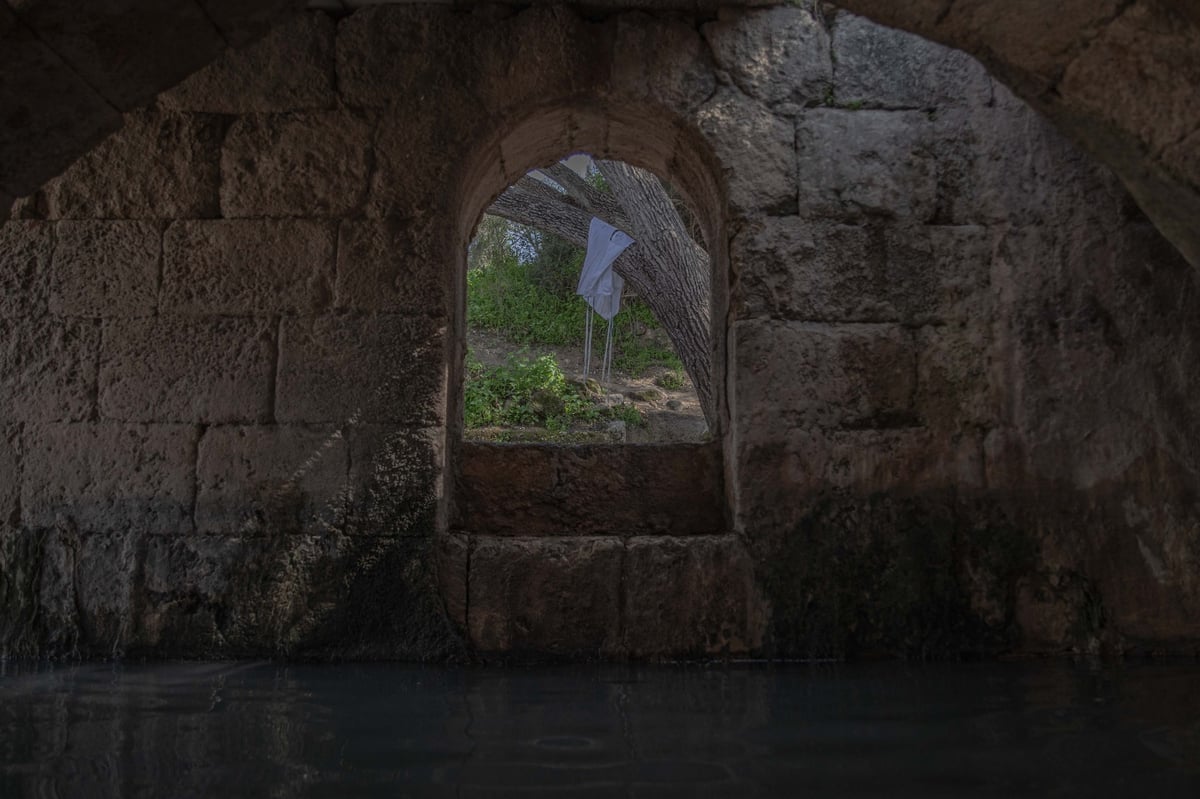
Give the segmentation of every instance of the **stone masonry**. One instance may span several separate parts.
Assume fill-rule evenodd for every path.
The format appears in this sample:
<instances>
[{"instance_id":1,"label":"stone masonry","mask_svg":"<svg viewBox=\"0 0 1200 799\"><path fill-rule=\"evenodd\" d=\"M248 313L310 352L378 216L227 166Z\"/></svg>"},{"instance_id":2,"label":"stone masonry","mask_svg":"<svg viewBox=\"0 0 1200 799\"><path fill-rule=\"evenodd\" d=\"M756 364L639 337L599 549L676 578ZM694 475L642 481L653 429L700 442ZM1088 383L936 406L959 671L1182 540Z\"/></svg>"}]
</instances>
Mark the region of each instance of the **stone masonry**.
<instances>
[{"instance_id":1,"label":"stone masonry","mask_svg":"<svg viewBox=\"0 0 1200 799\"><path fill-rule=\"evenodd\" d=\"M13 208L0 247L0 655L352 657L439 660L479 657L872 656L945 657L1045 652L1196 652L1200 645L1200 519L1200 305L1194 269L1152 228L1113 175L1071 146L968 56L847 14L791 7L694 15L400 4L335 15L312 10L125 116L123 129ZM554 449L463 445L459 434L465 247L483 208L518 175L579 149L639 164L670 178L696 207L714 251L714 365L721 393L717 442L708 447ZM605 524L586 511L609 498L625 509Z\"/></svg>"}]
</instances>

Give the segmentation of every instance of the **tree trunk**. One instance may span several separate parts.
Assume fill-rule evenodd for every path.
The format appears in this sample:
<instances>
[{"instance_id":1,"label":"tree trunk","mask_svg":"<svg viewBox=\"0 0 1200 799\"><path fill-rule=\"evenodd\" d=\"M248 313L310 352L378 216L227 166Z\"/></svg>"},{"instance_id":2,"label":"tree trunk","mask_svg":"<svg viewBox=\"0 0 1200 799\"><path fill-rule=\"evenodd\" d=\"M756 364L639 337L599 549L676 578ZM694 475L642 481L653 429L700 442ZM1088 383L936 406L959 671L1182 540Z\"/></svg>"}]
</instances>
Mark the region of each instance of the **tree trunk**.
<instances>
[{"instance_id":1,"label":"tree trunk","mask_svg":"<svg viewBox=\"0 0 1200 799\"><path fill-rule=\"evenodd\" d=\"M636 241L612 264L615 271L632 286L663 326L694 385L710 428L715 425L716 405L712 381L710 324L711 304L709 255L693 240L666 190L653 174L620 162L596 161L596 165L612 193L599 190L560 163L542 173L563 188L562 192L528 175L509 188L491 207L488 213L559 236L584 249L593 215L628 233Z\"/></svg>"}]
</instances>

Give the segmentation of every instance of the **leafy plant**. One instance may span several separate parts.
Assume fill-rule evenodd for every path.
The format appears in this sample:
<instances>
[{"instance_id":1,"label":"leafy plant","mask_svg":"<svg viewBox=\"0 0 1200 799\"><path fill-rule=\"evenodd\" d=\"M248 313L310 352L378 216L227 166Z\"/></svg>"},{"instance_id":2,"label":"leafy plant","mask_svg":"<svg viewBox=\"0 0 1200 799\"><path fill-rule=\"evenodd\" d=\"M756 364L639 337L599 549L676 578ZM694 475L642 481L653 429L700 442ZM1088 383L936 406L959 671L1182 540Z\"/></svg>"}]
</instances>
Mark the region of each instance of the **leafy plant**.
<instances>
[{"instance_id":1,"label":"leafy plant","mask_svg":"<svg viewBox=\"0 0 1200 799\"><path fill-rule=\"evenodd\" d=\"M532 360L521 355L511 355L504 365L486 369L472 354L467 359L464 398L465 425L469 428L492 426L537 425L552 430L564 430L574 422L598 420L599 412L582 394L578 388L567 381L553 356L545 355Z\"/></svg>"},{"instance_id":2,"label":"leafy plant","mask_svg":"<svg viewBox=\"0 0 1200 799\"><path fill-rule=\"evenodd\" d=\"M525 263L511 250L493 249L494 258L467 272L467 316L470 327L493 331L518 344L535 345L582 345L585 331L586 305L573 293L583 253L576 247L567 252L555 246L543 255ZM674 353L643 334L647 331L659 329L659 324L647 306L633 298L624 303L614 328L614 367L636 377L657 364L680 370L682 363ZM606 326L601 322L594 327L593 351L598 354L603 351ZM518 242L518 250L528 246L530 242Z\"/></svg>"},{"instance_id":3,"label":"leafy plant","mask_svg":"<svg viewBox=\"0 0 1200 799\"><path fill-rule=\"evenodd\" d=\"M654 382L659 386L668 390L678 390L684 387L685 381L683 373L680 369L674 369L660 375Z\"/></svg>"}]
</instances>

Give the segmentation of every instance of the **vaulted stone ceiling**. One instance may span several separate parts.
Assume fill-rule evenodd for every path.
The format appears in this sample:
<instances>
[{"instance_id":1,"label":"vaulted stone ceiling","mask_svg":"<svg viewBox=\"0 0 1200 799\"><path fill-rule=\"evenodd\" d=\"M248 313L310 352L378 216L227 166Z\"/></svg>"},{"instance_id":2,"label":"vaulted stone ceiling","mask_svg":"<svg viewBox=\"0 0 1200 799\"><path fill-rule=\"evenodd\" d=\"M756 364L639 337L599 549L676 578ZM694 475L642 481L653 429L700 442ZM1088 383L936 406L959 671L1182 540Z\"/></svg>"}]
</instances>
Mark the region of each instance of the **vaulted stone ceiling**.
<instances>
[{"instance_id":1,"label":"vaulted stone ceiling","mask_svg":"<svg viewBox=\"0 0 1200 799\"><path fill-rule=\"evenodd\" d=\"M836 5L964 50L981 59L1000 79L1121 176L1148 215L1196 266L1200 262L1200 132L1200 4L1192 0L1071 0L1059 4L1036 0L840 0ZM140 106L212 60L227 47L244 45L305 5L347 12L379 0L134 0L100 0L82 5L68 0L6 0L0 4L0 216L7 216L11 198L27 195L121 125L121 113ZM703 0L592 0L587 6L697 12L716 8ZM772 5L752 0L731 5Z\"/></svg>"}]
</instances>

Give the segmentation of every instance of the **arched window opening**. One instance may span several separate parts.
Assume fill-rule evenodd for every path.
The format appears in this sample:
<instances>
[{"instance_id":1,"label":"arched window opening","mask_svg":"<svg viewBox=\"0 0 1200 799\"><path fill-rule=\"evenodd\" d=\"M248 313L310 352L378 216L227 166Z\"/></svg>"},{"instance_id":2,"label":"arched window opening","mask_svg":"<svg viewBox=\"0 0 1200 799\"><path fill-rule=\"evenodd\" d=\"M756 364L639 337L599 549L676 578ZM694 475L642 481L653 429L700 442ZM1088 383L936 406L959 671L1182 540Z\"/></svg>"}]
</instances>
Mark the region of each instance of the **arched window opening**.
<instances>
[{"instance_id":1,"label":"arched window opening","mask_svg":"<svg viewBox=\"0 0 1200 799\"><path fill-rule=\"evenodd\" d=\"M701 224L678 190L652 172L621 162L578 153L519 177L486 211L468 248L466 286L466 352L463 374L463 440L571 444L648 443L695 443L709 440L716 414L711 353L711 269Z\"/></svg>"}]
</instances>

